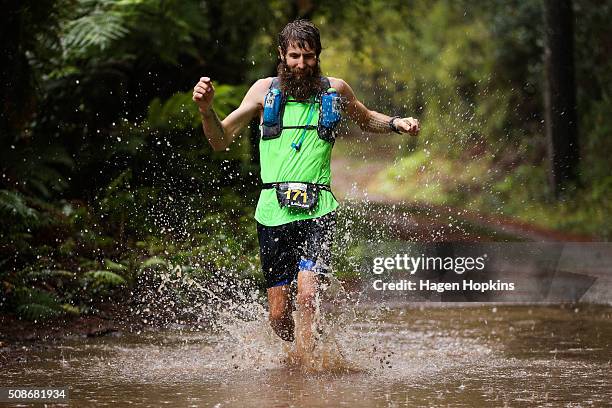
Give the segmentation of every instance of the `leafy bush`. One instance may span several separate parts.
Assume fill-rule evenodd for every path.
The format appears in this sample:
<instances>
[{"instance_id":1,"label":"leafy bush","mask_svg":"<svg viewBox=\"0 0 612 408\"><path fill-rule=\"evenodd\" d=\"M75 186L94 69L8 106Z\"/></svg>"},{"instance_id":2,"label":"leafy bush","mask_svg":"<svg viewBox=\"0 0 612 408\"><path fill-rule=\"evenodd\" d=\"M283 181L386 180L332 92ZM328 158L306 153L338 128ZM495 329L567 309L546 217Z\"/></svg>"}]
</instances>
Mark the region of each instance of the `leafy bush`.
<instances>
[{"instance_id":1,"label":"leafy bush","mask_svg":"<svg viewBox=\"0 0 612 408\"><path fill-rule=\"evenodd\" d=\"M59 300L52 294L46 291L36 289L32 289L24 287L20 287L11 295L11 301L15 306L16 313L20 316L28 320L42 320L62 315L64 312Z\"/></svg>"}]
</instances>

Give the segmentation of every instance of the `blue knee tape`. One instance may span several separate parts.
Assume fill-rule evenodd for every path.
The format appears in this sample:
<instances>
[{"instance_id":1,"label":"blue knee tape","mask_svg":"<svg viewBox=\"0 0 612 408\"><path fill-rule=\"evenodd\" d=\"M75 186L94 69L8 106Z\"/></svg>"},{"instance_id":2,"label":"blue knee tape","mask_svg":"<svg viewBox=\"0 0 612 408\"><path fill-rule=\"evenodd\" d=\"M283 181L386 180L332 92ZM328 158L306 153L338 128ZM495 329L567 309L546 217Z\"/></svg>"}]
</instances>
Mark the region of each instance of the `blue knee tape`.
<instances>
[{"instance_id":1,"label":"blue knee tape","mask_svg":"<svg viewBox=\"0 0 612 408\"><path fill-rule=\"evenodd\" d=\"M302 270L312 271L315 265L315 262L311 260L303 259L302 259L299 264L299 269Z\"/></svg>"}]
</instances>

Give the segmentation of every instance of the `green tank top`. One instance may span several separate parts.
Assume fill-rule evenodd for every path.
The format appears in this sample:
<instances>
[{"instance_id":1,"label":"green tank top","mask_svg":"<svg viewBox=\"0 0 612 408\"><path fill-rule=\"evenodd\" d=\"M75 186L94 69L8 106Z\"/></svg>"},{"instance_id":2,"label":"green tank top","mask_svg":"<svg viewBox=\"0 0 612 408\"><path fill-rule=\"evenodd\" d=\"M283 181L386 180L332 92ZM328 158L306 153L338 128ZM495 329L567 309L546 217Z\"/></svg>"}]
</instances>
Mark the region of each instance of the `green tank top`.
<instances>
[{"instance_id":1,"label":"green tank top","mask_svg":"<svg viewBox=\"0 0 612 408\"><path fill-rule=\"evenodd\" d=\"M292 142L298 143L304 129L287 129L283 128L279 137L267 140L260 139L259 143L261 176L262 183L293 181L299 181L331 185L331 155L333 144L319 138L318 134L316 129L307 129L301 148L298 152L292 146ZM274 188L261 190L254 218L261 224L267 226L276 226L299 220L316 218L334 211L339 205L332 193L328 191L320 191L318 204L313 210L307 211L300 209L284 207L280 208ZM283 117L283 126L290 126L317 125L318 121L320 103L313 98L309 101L299 102L290 97L286 101ZM312 103L314 104L310 122L306 123Z\"/></svg>"}]
</instances>

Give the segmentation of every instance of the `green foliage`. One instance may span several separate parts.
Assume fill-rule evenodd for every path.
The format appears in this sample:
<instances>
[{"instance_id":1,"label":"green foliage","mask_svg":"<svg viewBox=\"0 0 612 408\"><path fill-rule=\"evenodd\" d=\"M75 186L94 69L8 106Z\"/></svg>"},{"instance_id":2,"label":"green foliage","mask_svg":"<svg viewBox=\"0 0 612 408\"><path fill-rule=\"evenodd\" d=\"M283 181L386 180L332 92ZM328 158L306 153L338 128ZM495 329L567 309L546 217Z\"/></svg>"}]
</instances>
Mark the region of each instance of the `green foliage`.
<instances>
[{"instance_id":1,"label":"green foliage","mask_svg":"<svg viewBox=\"0 0 612 408\"><path fill-rule=\"evenodd\" d=\"M98 207L101 215L105 218L107 223L118 226L120 231L124 229L130 218L130 215L136 213L137 209L137 200L131 188L130 184L132 177L132 171L128 169L119 174L105 189L102 197L98 202Z\"/></svg>"},{"instance_id":2,"label":"green foliage","mask_svg":"<svg viewBox=\"0 0 612 408\"><path fill-rule=\"evenodd\" d=\"M19 225L30 226L36 225L39 220L39 215L37 211L27 205L22 195L16 192L5 190L0 190L0 219L4 220L3 224L9 224L9 223L5 221L11 220L10 225L21 224Z\"/></svg>"},{"instance_id":3,"label":"green foliage","mask_svg":"<svg viewBox=\"0 0 612 408\"><path fill-rule=\"evenodd\" d=\"M611 8L592 0L575 0L576 63L580 137L582 185L576 186L563 203L555 203L547 179L546 141L543 134L543 62L542 4L538 1L492 1L485 4L471 0L456 1L407 2L355 1L346 8L323 6L325 14L319 20L324 37L332 38L321 57L328 74L346 79L368 106L380 111L419 117L423 127L416 146L399 154L406 156L382 172L378 181L379 192L391 197L440 204L446 204L511 215L554 228L593 233L601 237L609 237L610 223L601 212L611 215L606 201L612 194L606 180L609 173L609 157L612 152L609 117L612 69L603 46L611 37L609 21ZM598 222L568 221L588 219L588 213Z\"/></svg>"},{"instance_id":4,"label":"green foliage","mask_svg":"<svg viewBox=\"0 0 612 408\"><path fill-rule=\"evenodd\" d=\"M113 272L109 271L89 271L84 274L85 281L89 281L90 285L105 286L120 286L126 284L126 280L121 276Z\"/></svg>"},{"instance_id":5,"label":"green foliage","mask_svg":"<svg viewBox=\"0 0 612 408\"><path fill-rule=\"evenodd\" d=\"M4 165L8 167L7 172L13 177L22 180L24 187L22 191L28 194L48 200L67 189L68 185L68 172L74 169L74 161L63 145L59 144L49 143L49 139L41 137L30 141L25 140L15 146L13 151L4 151L0 153L0 158L4 160ZM19 160L15 160L18 156Z\"/></svg>"},{"instance_id":6,"label":"green foliage","mask_svg":"<svg viewBox=\"0 0 612 408\"><path fill-rule=\"evenodd\" d=\"M487 141L492 145L505 145L505 128L510 91L495 73L495 45L485 16L469 15L461 19L456 8L443 1L433 2L418 2L390 7L381 2L374 2L349 10L348 22L340 23L351 26L366 15L373 16L370 24L360 26L358 32L347 35L348 28L335 31L339 37L325 52L323 58L330 71L354 85L357 94L363 98L368 106L375 106L377 110L401 113L419 117L423 124L420 138L428 142L428 148L437 154L457 155L477 144ZM358 70L354 69L356 63L360 66Z\"/></svg>"},{"instance_id":7,"label":"green foliage","mask_svg":"<svg viewBox=\"0 0 612 408\"><path fill-rule=\"evenodd\" d=\"M63 310L57 298L51 293L45 291L24 287L20 287L12 295L12 302L16 305L15 309L18 315L28 320L42 320L63 315Z\"/></svg>"},{"instance_id":8,"label":"green foliage","mask_svg":"<svg viewBox=\"0 0 612 408\"><path fill-rule=\"evenodd\" d=\"M148 112L147 123L153 128L166 130L171 129L192 129L197 127L199 123L199 113L191 98L191 92L178 93L162 103L159 98L153 99L149 105Z\"/></svg>"},{"instance_id":9,"label":"green foliage","mask_svg":"<svg viewBox=\"0 0 612 408\"><path fill-rule=\"evenodd\" d=\"M125 21L127 13L126 6L133 6L141 1L119 1L105 0L101 1L87 0L80 0L76 12L80 17L66 22L63 28L64 34L62 38L62 42L63 48L77 53L85 54L93 47L103 50L109 47L112 42L121 38L127 34L128 30L125 26Z\"/></svg>"},{"instance_id":10,"label":"green foliage","mask_svg":"<svg viewBox=\"0 0 612 408\"><path fill-rule=\"evenodd\" d=\"M56 317L62 314L62 310L53 308L46 305L35 303L30 303L21 305L16 308L16 311L18 315L28 320L34 321L39 320L45 320L54 317Z\"/></svg>"},{"instance_id":11,"label":"green foliage","mask_svg":"<svg viewBox=\"0 0 612 408\"><path fill-rule=\"evenodd\" d=\"M178 129L185 130L198 129L201 125L201 117L197 108L192 99L192 91L181 93L177 93L162 103L159 98L153 99L149 105L146 126L156 129L163 130ZM244 85L235 86L223 84L215 86L215 97L214 102L215 110L222 119L226 116L239 105L247 89Z\"/></svg>"},{"instance_id":12,"label":"green foliage","mask_svg":"<svg viewBox=\"0 0 612 408\"><path fill-rule=\"evenodd\" d=\"M221 118L225 118L232 111L239 106L248 88L244 85L236 86L222 84L215 87L215 99L214 103L215 109L219 114Z\"/></svg>"},{"instance_id":13,"label":"green foliage","mask_svg":"<svg viewBox=\"0 0 612 408\"><path fill-rule=\"evenodd\" d=\"M215 108L222 119L238 106L250 82L274 72L277 31L295 15L291 2L247 0L204 2L197 0L22 1L19 10L23 23L8 41L17 50L9 98L16 111L0 112L15 123L0 135L0 227L1 282L9 295L20 293L10 305L1 302L1 307L33 319L83 312L122 290L134 288L140 275L168 273L178 266L184 275L204 283L230 271L242 279L253 275L261 283L252 213L257 194L256 134L244 131L227 152L213 153L202 133L199 114L191 98L191 89L200 76L210 76L216 85ZM595 231L605 238L611 237L612 185L608 163L612 150L610 117L612 72L608 50L610 5L594 0L576 0L576 52L583 184L575 187L572 197L561 203L552 202L546 184L545 142L542 131L541 1L393 1L341 0L313 3L313 20L321 28L323 43L322 65L325 74L346 79L369 108L382 112L415 116L422 120L422 134L379 177L377 184L388 196L481 209L571 230ZM348 277L353 266L349 261L341 266ZM358 257L359 248L346 257Z\"/></svg>"},{"instance_id":14,"label":"green foliage","mask_svg":"<svg viewBox=\"0 0 612 408\"><path fill-rule=\"evenodd\" d=\"M608 93L604 88L601 100L589 100L588 105L589 109L584 112L580 124L582 131L581 133L584 137L580 139L583 155L580 167L580 172L584 181L593 185L594 192L599 191L598 195L603 193L602 187L609 186L607 179L609 178L610 170L609 159L612 152L612 141L610 137L612 133L612 122L609 118L612 107L612 89ZM608 194L612 192L608 190Z\"/></svg>"},{"instance_id":15,"label":"green foliage","mask_svg":"<svg viewBox=\"0 0 612 408\"><path fill-rule=\"evenodd\" d=\"M50 310L72 314L83 312L136 283L135 278L143 271L162 269L163 263L155 266L152 259L168 258L175 266L180 260L185 270L208 276L216 269L241 267L245 275L250 274L254 249L251 243L245 253L243 243L235 234L219 231L215 242L224 244L220 252L207 242L211 235L199 221L225 206L232 206L236 217L247 219L245 206L253 203L254 188L245 186L244 174L254 181L258 170L251 164L249 140L240 138L229 155L214 155L201 133L200 115L191 99L191 87L204 73L214 78L216 86L215 108L222 118L239 105L247 84L234 85L252 65L243 64L251 41L275 37L271 31L253 35L253 23L261 16L279 26L285 17L254 0L217 3L175 0L61 1L40 3L50 21L40 18L29 1L23 4L24 16L37 17L24 26L17 40L27 56L24 73L14 88L36 83L36 91L27 95L33 114L27 115L15 133L1 135L3 176L0 194L0 214L2 218L2 250L3 284L9 292L33 286L65 303L61 308L21 300L9 304L0 299L0 308L33 316L51 315ZM207 268L190 265L199 260ZM254 242L253 229L246 236ZM232 192L239 185L241 195Z\"/></svg>"},{"instance_id":16,"label":"green foliage","mask_svg":"<svg viewBox=\"0 0 612 408\"><path fill-rule=\"evenodd\" d=\"M76 278L76 274L70 271L63 270L43 269L34 269L27 272L26 277L27 281L32 283L39 281L46 281L51 282L56 279L59 280L73 280Z\"/></svg>"},{"instance_id":17,"label":"green foliage","mask_svg":"<svg viewBox=\"0 0 612 408\"><path fill-rule=\"evenodd\" d=\"M139 269L144 270L142 269L153 268L160 266L161 267L166 267L167 265L167 261L161 258L157 257L154 256L143 261L140 266Z\"/></svg>"},{"instance_id":18,"label":"green foliage","mask_svg":"<svg viewBox=\"0 0 612 408\"><path fill-rule=\"evenodd\" d=\"M489 179L486 170L490 163L485 159L464 160L460 162L435 155L425 148L402 158L380 174L377 184L380 191L391 197L403 200L409 197L411 201L420 202L426 204L452 204L469 202L472 195L480 190L482 184L486 184Z\"/></svg>"},{"instance_id":19,"label":"green foliage","mask_svg":"<svg viewBox=\"0 0 612 408\"><path fill-rule=\"evenodd\" d=\"M109 259L105 259L104 261L104 265L107 269L112 271L119 272L125 271L129 268L127 266L120 263L113 262L113 261Z\"/></svg>"},{"instance_id":20,"label":"green foliage","mask_svg":"<svg viewBox=\"0 0 612 408\"><path fill-rule=\"evenodd\" d=\"M476 160L459 162L441 157L431 157L421 151L417 152L400 160L394 165L379 174L374 193L382 194L399 200L427 204L440 204L488 213L514 217L528 223L549 228L585 234L593 234L606 241L612 236L612 226L607 219L612 213L612 177L606 177L593 181L588 188L574 186L573 199L559 202L553 200L548 189L546 168L522 163L509 171L503 172L496 168L487 160Z\"/></svg>"},{"instance_id":21,"label":"green foliage","mask_svg":"<svg viewBox=\"0 0 612 408\"><path fill-rule=\"evenodd\" d=\"M207 32L201 29L203 13L197 2L191 1L113 0L79 0L75 9L67 13L68 18L62 23L61 42L65 57L72 61L98 56L106 52L131 52L133 46L142 40L159 46L158 51L161 58L168 63L175 63L179 53L189 53L193 55L197 53L193 41L194 37L202 37ZM160 36L166 36L162 46ZM132 42L128 37L132 36Z\"/></svg>"}]
</instances>

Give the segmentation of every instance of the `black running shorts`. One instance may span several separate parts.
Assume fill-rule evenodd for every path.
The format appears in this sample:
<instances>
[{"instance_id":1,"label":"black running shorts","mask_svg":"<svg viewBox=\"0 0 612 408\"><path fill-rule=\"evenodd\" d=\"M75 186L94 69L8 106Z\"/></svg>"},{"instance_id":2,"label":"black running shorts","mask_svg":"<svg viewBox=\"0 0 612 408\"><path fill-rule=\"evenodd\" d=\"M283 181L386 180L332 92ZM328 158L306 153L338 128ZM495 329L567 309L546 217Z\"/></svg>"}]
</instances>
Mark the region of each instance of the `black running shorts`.
<instances>
[{"instance_id":1,"label":"black running shorts","mask_svg":"<svg viewBox=\"0 0 612 408\"><path fill-rule=\"evenodd\" d=\"M289 284L296 280L299 270L306 270L324 274L331 272L331 249L335 227L335 211L321 217L312 219L295 221L278 226L265 226L258 223L257 228L260 250L260 257L267 288Z\"/></svg>"}]
</instances>

